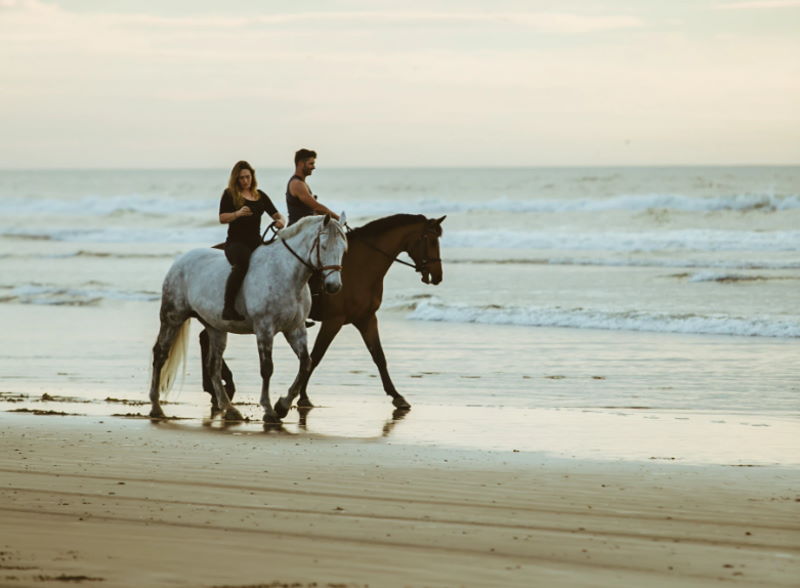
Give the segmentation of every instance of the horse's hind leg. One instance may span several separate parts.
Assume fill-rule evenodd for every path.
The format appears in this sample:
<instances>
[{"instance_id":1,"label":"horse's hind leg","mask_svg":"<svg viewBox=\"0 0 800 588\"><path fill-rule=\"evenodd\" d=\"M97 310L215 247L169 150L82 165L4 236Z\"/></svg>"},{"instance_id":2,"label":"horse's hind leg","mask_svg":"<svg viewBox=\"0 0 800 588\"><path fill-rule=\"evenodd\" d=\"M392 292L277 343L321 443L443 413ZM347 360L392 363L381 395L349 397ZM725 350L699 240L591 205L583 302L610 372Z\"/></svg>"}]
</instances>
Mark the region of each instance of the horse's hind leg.
<instances>
[{"instance_id":1,"label":"horse's hind leg","mask_svg":"<svg viewBox=\"0 0 800 588\"><path fill-rule=\"evenodd\" d=\"M385 392L392 398L392 402L395 407L401 409L410 409L410 404L396 390L390 378L384 353L380 342L377 317L373 314L365 319L354 324L361 334L364 341L379 371Z\"/></svg>"},{"instance_id":2,"label":"horse's hind leg","mask_svg":"<svg viewBox=\"0 0 800 588\"><path fill-rule=\"evenodd\" d=\"M299 394L298 407L305 408L312 408L313 406L307 394L307 388L308 382L313 371L321 361L331 343L338 333L343 325L343 320L339 318L334 318L323 321L311 352L311 367L307 375L303 378L299 384Z\"/></svg>"},{"instance_id":3,"label":"horse's hind leg","mask_svg":"<svg viewBox=\"0 0 800 588\"><path fill-rule=\"evenodd\" d=\"M227 341L227 333L214 329L207 328L208 334L208 352L205 366L208 372L210 381L216 400L218 411L223 413L226 420L243 420L241 413L233 407L227 394L222 384L220 375L221 371L222 357Z\"/></svg>"},{"instance_id":4,"label":"horse's hind leg","mask_svg":"<svg viewBox=\"0 0 800 588\"><path fill-rule=\"evenodd\" d=\"M208 368L209 338L207 330L203 329L199 335L199 339L201 351L201 362L203 390L211 395L211 416L213 417L220 412L219 407ZM221 377L224 387L229 399L233 398L235 391L235 386L231 372L223 358L221 362Z\"/></svg>"},{"instance_id":5,"label":"horse's hind leg","mask_svg":"<svg viewBox=\"0 0 800 588\"><path fill-rule=\"evenodd\" d=\"M224 359L225 358L221 358L221 378L228 397L232 400L236 390L236 388L233 380L232 373Z\"/></svg>"},{"instance_id":6,"label":"horse's hind leg","mask_svg":"<svg viewBox=\"0 0 800 588\"><path fill-rule=\"evenodd\" d=\"M182 325L182 321L177 323L162 316L161 324L157 338L152 350L153 354L153 358L151 384L150 392L151 408L150 416L154 418L162 418L165 416L160 404L161 378L162 369L167 361L168 357Z\"/></svg>"},{"instance_id":7,"label":"horse's hind leg","mask_svg":"<svg viewBox=\"0 0 800 588\"><path fill-rule=\"evenodd\" d=\"M274 409L280 418L286 417L293 401L304 387L307 382L311 372L311 359L308 353L307 344L307 334L304 326L293 331L286 333L286 338L299 360L299 367L297 375L293 383L290 387L287 396L280 398L276 403Z\"/></svg>"}]
</instances>

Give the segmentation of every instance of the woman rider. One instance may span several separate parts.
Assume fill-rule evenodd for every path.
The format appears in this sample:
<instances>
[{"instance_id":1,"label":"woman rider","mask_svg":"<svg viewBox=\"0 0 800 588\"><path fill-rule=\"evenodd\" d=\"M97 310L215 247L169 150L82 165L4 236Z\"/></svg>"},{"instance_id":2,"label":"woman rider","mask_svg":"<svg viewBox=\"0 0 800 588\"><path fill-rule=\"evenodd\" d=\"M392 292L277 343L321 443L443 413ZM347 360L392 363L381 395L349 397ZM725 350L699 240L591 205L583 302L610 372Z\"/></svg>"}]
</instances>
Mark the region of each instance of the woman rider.
<instances>
[{"instance_id":1,"label":"woman rider","mask_svg":"<svg viewBox=\"0 0 800 588\"><path fill-rule=\"evenodd\" d=\"M276 228L282 228L285 224L285 219L277 210L267 194L257 188L255 171L247 161L239 161L233 167L227 188L222 195L219 208L219 219L220 223L229 225L224 251L226 256L232 267L225 289L224 308L222 314L224 320L242 321L244 317L235 310L235 300L248 268L251 254L261 243L260 223L262 214L267 213L274 219Z\"/></svg>"}]
</instances>

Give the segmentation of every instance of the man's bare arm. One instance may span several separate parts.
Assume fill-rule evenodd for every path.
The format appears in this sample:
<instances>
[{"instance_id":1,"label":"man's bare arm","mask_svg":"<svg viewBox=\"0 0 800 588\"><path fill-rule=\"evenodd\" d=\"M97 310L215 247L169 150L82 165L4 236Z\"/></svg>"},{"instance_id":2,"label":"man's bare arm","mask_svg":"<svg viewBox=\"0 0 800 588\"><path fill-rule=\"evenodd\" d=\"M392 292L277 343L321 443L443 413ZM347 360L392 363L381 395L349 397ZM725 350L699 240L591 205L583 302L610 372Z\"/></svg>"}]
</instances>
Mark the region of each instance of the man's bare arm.
<instances>
[{"instance_id":1,"label":"man's bare arm","mask_svg":"<svg viewBox=\"0 0 800 588\"><path fill-rule=\"evenodd\" d=\"M338 220L339 216L328 208L316 200L310 192L307 185L301 180L296 179L292 181L290 188L291 193L317 214L328 214Z\"/></svg>"}]
</instances>

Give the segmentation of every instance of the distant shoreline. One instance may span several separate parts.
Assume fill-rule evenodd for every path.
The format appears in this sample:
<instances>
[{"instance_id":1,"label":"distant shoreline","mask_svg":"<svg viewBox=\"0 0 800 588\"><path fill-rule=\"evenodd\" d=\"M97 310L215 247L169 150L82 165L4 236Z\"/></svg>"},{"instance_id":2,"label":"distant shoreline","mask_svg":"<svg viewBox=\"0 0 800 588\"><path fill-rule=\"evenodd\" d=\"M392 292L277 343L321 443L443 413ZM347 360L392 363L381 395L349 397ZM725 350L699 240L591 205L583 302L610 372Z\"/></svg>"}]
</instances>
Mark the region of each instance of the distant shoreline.
<instances>
[{"instance_id":1,"label":"distant shoreline","mask_svg":"<svg viewBox=\"0 0 800 588\"><path fill-rule=\"evenodd\" d=\"M414 170L427 171L446 170L450 171L489 170L550 170L601 169L605 170L624 169L716 169L733 168L756 169L790 169L800 167L798 163L712 163L708 164L600 164L518 165L507 166L499 165L474 165L452 166L414 165L379 166L327 165L316 173L321 175L327 172L341 172L379 171L383 170L392 171ZM209 166L180 166L176 167L146 166L121 167L117 166L99 167L66 166L48 167L10 167L0 166L0 173L36 171L43 172L138 172L209 171L218 172L224 176L229 173L229 169L215 165ZM285 172L291 175L291 167L287 165L258 165L258 171Z\"/></svg>"}]
</instances>

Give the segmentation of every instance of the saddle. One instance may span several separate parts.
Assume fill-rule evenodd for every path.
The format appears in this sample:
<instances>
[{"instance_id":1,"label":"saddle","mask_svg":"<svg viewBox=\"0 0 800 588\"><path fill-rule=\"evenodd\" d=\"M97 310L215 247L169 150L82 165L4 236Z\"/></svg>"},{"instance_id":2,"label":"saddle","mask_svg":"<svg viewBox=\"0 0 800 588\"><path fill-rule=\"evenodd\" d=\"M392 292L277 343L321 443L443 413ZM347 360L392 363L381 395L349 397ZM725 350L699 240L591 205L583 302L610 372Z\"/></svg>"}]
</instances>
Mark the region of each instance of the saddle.
<instances>
[{"instance_id":1,"label":"saddle","mask_svg":"<svg viewBox=\"0 0 800 588\"><path fill-rule=\"evenodd\" d=\"M324 286L321 270L313 273L308 282L312 296L312 308L311 315L315 315L314 308L319 306L319 297L323 294ZM225 250L225 242L223 242L210 247L214 249Z\"/></svg>"}]
</instances>

